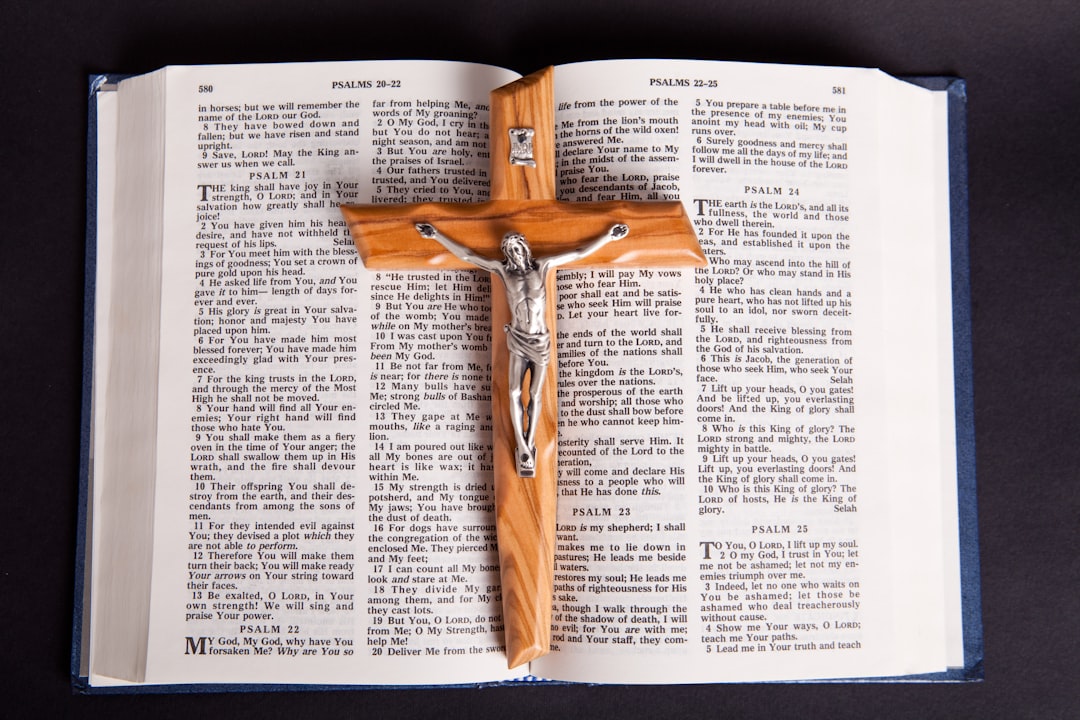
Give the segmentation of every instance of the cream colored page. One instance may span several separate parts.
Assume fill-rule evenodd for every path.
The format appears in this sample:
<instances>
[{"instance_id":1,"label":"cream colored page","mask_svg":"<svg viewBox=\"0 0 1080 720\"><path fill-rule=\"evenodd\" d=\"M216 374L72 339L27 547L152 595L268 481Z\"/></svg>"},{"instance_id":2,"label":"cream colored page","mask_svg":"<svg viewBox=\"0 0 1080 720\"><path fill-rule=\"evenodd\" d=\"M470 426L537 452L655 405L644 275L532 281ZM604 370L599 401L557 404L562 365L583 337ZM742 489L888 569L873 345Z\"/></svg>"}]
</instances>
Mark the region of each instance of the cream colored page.
<instances>
[{"instance_id":1,"label":"cream colored page","mask_svg":"<svg viewBox=\"0 0 1080 720\"><path fill-rule=\"evenodd\" d=\"M487 97L490 89L514 78L506 71L463 64L407 62L170 69L169 76L166 233L159 459L152 616L147 682L442 684L499 680L517 675L505 670L492 511L487 368L485 280L475 273L366 273L337 211L338 203L481 200L486 194Z\"/></svg>"},{"instance_id":2,"label":"cream colored page","mask_svg":"<svg viewBox=\"0 0 1080 720\"><path fill-rule=\"evenodd\" d=\"M128 94L117 96L103 108L115 112L115 122L105 117L100 132L116 134L104 142L100 151L113 156L100 162L102 202L112 201L117 213L106 210L100 227L102 303L94 330L99 353L95 369L94 498L93 616L91 670L137 680L144 674L151 556L149 542L152 529L153 486L146 478L154 468L155 382L158 354L157 342L161 204L152 198L142 203L144 183L161 192L153 170L160 171L161 131L148 118L159 117L162 77L156 73L132 79ZM144 165L149 171L141 175L120 174Z\"/></svg>"},{"instance_id":3,"label":"cream colored page","mask_svg":"<svg viewBox=\"0 0 1080 720\"><path fill-rule=\"evenodd\" d=\"M886 276L884 337L888 349L889 467L894 469L892 506L903 518L893 526L894 546L903 547L915 539L943 533L938 544L924 544L917 553L894 554L894 584L903 587L916 606L941 606L941 611L928 613L914 632L898 633L899 655L915 659L937 650L940 664L962 665L959 600L955 435L951 320L952 316L948 200L947 148L945 144L946 108L944 93L928 97L925 91L904 83L891 83L881 94L880 143L883 157L880 184L884 198L896 198L883 206L884 265L891 270ZM906 177L925 177L922 183L905 185ZM903 608L897 608L897 625L904 623ZM946 640L940 647L927 639L940 637ZM912 107L924 108L919 113L903 112ZM911 213L911 207L922 208L924 212Z\"/></svg>"},{"instance_id":4,"label":"cream colored page","mask_svg":"<svg viewBox=\"0 0 1080 720\"><path fill-rule=\"evenodd\" d=\"M881 75L871 71L624 60L560 68L557 78L560 192L569 200L683 200L711 262L708 270L675 274L641 269L560 273L560 503L554 638L559 651L533 665L535 674L593 682L699 682L883 675L943 669L939 625L924 618L941 615L941 587L907 588L893 573L927 555L941 556L940 537L905 526L941 481L937 474L916 475L915 501L896 497L894 479L914 477L892 467L888 410L886 311L918 285L898 286L889 300L882 291L888 234L882 220L878 131ZM905 112L923 113L925 93L907 105L888 103L899 124ZM919 183L925 168L914 162L894 184ZM912 360L908 369L919 378L934 378L937 366ZM919 206L908 205L913 225L925 224ZM922 640L916 648L902 638L914 628Z\"/></svg>"},{"instance_id":5,"label":"cream colored page","mask_svg":"<svg viewBox=\"0 0 1080 720\"><path fill-rule=\"evenodd\" d=\"M88 524L91 528L89 565L94 568L93 558L101 554L101 533L94 530L93 519L100 513L99 496L100 483L96 482L95 471L104 467L106 453L104 433L99 430L106 414L108 369L112 349L109 340L108 323L112 298L111 287L114 231L113 222L113 202L115 195L115 166L117 111L116 92L100 91L97 95L97 127L98 171L96 221L98 236L95 248L96 256L96 268L95 283L98 290L95 297L94 316L94 383L92 391L90 502ZM105 591L98 585L98 577L91 573L88 579L91 600ZM84 602L84 612L89 611L90 637L95 637L94 604ZM84 655L89 654L90 649L84 637Z\"/></svg>"},{"instance_id":6,"label":"cream colored page","mask_svg":"<svg viewBox=\"0 0 1080 720\"><path fill-rule=\"evenodd\" d=\"M964 665L959 565L958 502L952 312L952 288L948 129L946 93L935 93L929 109L918 118L890 111L922 100L920 89L897 83L882 98L883 116L898 121L881 123L882 145L893 153L890 166L928 168L927 182L905 194L909 203L894 203L887 226L893 237L887 264L895 269L893 275L908 278L905 285L918 288L894 301L887 340L892 346L889 356L894 359L889 375L895 382L894 416L905 418L907 427L896 434L894 463L905 466L907 475L900 480L894 503L916 505L913 520L899 531L897 541L904 542L904 533L934 533L934 525L940 523L942 553L895 566L896 581L909 584L925 595L942 597L944 612L927 619L943 623L933 631L946 633L946 662L950 668ZM935 491L941 493L940 512L924 499ZM912 215L907 211L911 204L928 208L926 214ZM936 368L936 377L918 372L921 365ZM881 183L887 187L897 175L882 174ZM911 448L936 447L939 451L911 453ZM910 141L917 138L924 140L911 150ZM910 635L911 643L921 643L921 636ZM933 573L940 572L944 578L940 586ZM907 135L908 143L897 141Z\"/></svg>"}]
</instances>

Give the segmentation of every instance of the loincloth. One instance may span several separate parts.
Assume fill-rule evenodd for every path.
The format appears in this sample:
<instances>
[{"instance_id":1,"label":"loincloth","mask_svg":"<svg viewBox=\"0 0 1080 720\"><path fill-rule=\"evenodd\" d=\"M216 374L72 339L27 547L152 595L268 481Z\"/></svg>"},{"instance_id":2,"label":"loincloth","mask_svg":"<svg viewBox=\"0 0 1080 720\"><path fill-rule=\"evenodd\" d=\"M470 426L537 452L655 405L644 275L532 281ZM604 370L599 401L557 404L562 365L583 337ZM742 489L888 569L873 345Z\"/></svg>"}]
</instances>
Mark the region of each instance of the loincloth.
<instances>
[{"instance_id":1,"label":"loincloth","mask_svg":"<svg viewBox=\"0 0 1080 720\"><path fill-rule=\"evenodd\" d=\"M519 330L508 324L503 327L507 335L507 343L509 351L528 360L538 367L545 368L549 361L551 349L551 338L549 332L530 333Z\"/></svg>"}]
</instances>

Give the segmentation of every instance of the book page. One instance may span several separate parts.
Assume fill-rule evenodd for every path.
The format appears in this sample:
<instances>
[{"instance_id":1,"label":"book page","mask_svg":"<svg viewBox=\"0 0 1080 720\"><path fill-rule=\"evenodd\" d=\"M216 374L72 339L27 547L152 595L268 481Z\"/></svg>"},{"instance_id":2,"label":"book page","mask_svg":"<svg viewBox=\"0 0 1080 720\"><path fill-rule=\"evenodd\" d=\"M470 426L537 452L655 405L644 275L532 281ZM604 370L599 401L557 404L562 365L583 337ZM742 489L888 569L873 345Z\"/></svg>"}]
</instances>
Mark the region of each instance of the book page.
<instances>
[{"instance_id":1,"label":"book page","mask_svg":"<svg viewBox=\"0 0 1080 720\"><path fill-rule=\"evenodd\" d=\"M95 187L96 197L94 216L98 237L94 250L94 286L99 289L111 289L111 281L115 235L112 220L116 191L117 98L115 92L99 91L95 94L97 131L95 140L97 151L98 181ZM92 597L105 597L111 593L101 585L102 573L93 573L95 557L99 556L100 532L95 532L94 520L98 514L97 504L101 499L94 489L95 468L106 466L105 433L91 425L88 466L87 553L84 572L83 623L80 651L80 674L85 676L89 672L90 635L96 622L91 601ZM94 299L94 322L93 367L106 368L110 366L111 345L108 330L112 299L111 291L98 291ZM108 402L108 373L96 373L92 389L91 415L105 417ZM145 647L146 638L143 632L129 643ZM114 625L112 633L119 633Z\"/></svg>"},{"instance_id":2,"label":"book page","mask_svg":"<svg viewBox=\"0 0 1080 720\"><path fill-rule=\"evenodd\" d=\"M536 675L590 682L706 682L879 676L943 670L946 664L945 604L942 497L955 478L946 444L951 421L949 348L937 345L950 318L948 268L936 270L949 244L940 219L948 215L939 153L945 115L931 94L873 71L691 62L612 61L557 69L559 192L569 200L683 200L711 264L698 271L627 269L565 271L559 274L560 483L553 655L533 663Z\"/></svg>"},{"instance_id":3,"label":"book page","mask_svg":"<svg viewBox=\"0 0 1080 720\"><path fill-rule=\"evenodd\" d=\"M165 200L154 563L146 683L466 684L522 676L505 666L491 491L487 280L476 273L368 273L363 269L337 209L340 203L480 200L486 198L488 93L516 76L500 69L453 63L391 62L167 69ZM449 304L449 290L466 302Z\"/></svg>"},{"instance_id":4,"label":"book page","mask_svg":"<svg viewBox=\"0 0 1080 720\"><path fill-rule=\"evenodd\" d=\"M100 93L98 150L107 157L99 159L97 230L104 237L98 244L94 329L94 380L92 410L96 418L108 420L91 431L92 447L88 482L93 525L91 536L91 603L89 608L91 637L109 637L109 643L90 646L90 665L113 675L141 681L145 668L152 555L151 551L156 410L161 251L161 182L163 129L145 121L159 111L163 78L156 73L132 79L125 96L106 91ZM137 207L122 223L112 211L114 207ZM145 179L123 173L137 166L146 167ZM124 283L112 282L117 277L126 278ZM150 197L141 202L148 187Z\"/></svg>"}]
</instances>

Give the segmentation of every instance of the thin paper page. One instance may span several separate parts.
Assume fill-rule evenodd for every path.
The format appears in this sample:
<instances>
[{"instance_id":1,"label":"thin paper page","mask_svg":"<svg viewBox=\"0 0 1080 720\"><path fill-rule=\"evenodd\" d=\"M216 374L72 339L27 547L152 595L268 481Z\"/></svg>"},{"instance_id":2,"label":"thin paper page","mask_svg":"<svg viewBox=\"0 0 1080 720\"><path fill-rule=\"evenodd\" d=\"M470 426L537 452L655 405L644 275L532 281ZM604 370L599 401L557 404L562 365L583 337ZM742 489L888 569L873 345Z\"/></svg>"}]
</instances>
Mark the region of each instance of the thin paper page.
<instances>
[{"instance_id":1,"label":"thin paper page","mask_svg":"<svg viewBox=\"0 0 1080 720\"><path fill-rule=\"evenodd\" d=\"M160 189L162 128L151 120L160 117L161 75L156 73L134 79L129 94L116 97L116 153L113 167L106 161L101 170L116 169L116 181L103 179L103 192L120 208L130 208L126 218L111 213L104 227L107 262L111 265L101 279L125 277L125 285L106 289L108 314L95 329L103 363L95 367L96 376L102 381L97 399L95 444L99 446L94 473L94 516L97 526L94 539L93 580L96 602L92 606L91 671L140 681L145 671L151 557L149 542L152 532L154 445L157 347L161 198L145 196L145 188ZM135 172L136 166L146 166L150 172L142 176ZM95 637L107 639L95 644ZM127 351L136 346L141 352Z\"/></svg>"},{"instance_id":2,"label":"thin paper page","mask_svg":"<svg viewBox=\"0 0 1080 720\"><path fill-rule=\"evenodd\" d=\"M939 268L937 281L938 305L938 347L942 349L938 367L940 414L941 477L943 534L942 541L946 606L945 611L949 667L964 667L963 630L961 601L960 548L957 519L958 511L956 402L954 382L953 323L951 244L950 210L948 116L948 96L943 93L934 96L934 152L936 197L944 199L936 204L935 235L939 239L935 247L935 266Z\"/></svg>"},{"instance_id":3,"label":"thin paper page","mask_svg":"<svg viewBox=\"0 0 1080 720\"><path fill-rule=\"evenodd\" d=\"M883 82L880 134L883 160L879 178L883 211L883 283L887 290L883 334L888 347L889 469L892 497L890 503L897 517L893 529L895 547L893 567L898 600L896 614L897 657L906 657L911 671L915 673L928 656L946 665L944 562L943 542L939 529L947 523L955 527L955 503L942 505L942 462L952 456L953 421L951 380L942 385L943 367L951 374L951 342L941 336L941 317L951 319L951 296L939 268L948 268L949 238L941 229L941 207L948 200L934 152L942 150L937 141L944 126L943 105L927 90L903 83ZM955 467L950 481L955 489Z\"/></svg>"},{"instance_id":4,"label":"thin paper page","mask_svg":"<svg viewBox=\"0 0 1080 720\"><path fill-rule=\"evenodd\" d=\"M90 649L89 638L94 635L94 622L93 607L89 599L100 596L101 589L96 586L93 558L98 556L100 535L92 522L97 513L97 495L94 475L96 467L104 467L105 457L104 434L96 429L99 419L105 417L107 404L107 386L108 374L102 370L109 366L111 350L109 341L108 322L112 297L109 291L99 291L95 296L94 317L94 384L92 392L91 452L89 485L90 505L88 525L91 529L89 543L90 551L87 566L91 571L87 580L88 598L84 600L85 626L89 629L84 634L82 649L85 656L89 656ZM113 216L115 192L115 171L117 112L117 98L115 92L100 92L96 95L97 109L97 145L99 157L98 164L96 222L98 236L95 250L96 266L95 284L100 290L111 287L113 241L114 237Z\"/></svg>"}]
</instances>

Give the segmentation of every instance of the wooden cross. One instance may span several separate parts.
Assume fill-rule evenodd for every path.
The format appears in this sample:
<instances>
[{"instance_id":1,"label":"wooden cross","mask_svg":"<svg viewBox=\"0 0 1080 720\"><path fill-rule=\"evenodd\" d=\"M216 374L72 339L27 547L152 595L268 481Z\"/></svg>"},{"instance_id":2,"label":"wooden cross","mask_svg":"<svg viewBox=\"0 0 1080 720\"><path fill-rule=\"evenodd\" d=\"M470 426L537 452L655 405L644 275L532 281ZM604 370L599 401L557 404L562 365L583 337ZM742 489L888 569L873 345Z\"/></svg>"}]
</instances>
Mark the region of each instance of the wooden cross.
<instances>
[{"instance_id":1,"label":"wooden cross","mask_svg":"<svg viewBox=\"0 0 1080 720\"><path fill-rule=\"evenodd\" d=\"M490 201L482 203L343 206L342 211L363 262L369 270L399 270L466 269L476 267L432 238L431 227L462 244L472 256L492 263L502 256L499 243L508 232L524 235L537 258L573 255L584 240L603 237L622 224L630 231L586 255L560 267L650 267L703 266L707 263L681 202L610 202L564 203L556 200L553 68L548 68L491 92L491 144ZM536 419L534 476L519 471L510 386L523 383L523 377L510 377L511 359L503 328L514 321L498 272L492 277L492 395L493 453L497 538L500 561L507 663L512 668L549 652L554 570L557 440L557 369L555 359L555 272L546 276L546 322L552 341Z\"/></svg>"}]
</instances>

